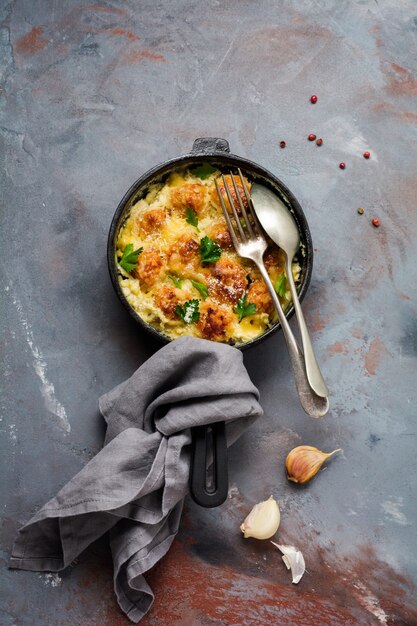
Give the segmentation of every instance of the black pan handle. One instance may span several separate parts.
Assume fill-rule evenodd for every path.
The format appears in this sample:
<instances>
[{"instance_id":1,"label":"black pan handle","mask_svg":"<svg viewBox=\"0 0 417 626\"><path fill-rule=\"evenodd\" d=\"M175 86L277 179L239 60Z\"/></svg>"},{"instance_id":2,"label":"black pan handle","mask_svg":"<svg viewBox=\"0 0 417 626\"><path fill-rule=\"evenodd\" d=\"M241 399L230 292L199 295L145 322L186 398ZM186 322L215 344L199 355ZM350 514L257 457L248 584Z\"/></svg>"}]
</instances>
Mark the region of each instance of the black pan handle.
<instances>
[{"instance_id":1,"label":"black pan handle","mask_svg":"<svg viewBox=\"0 0 417 626\"><path fill-rule=\"evenodd\" d=\"M201 506L209 508L219 506L226 500L228 492L228 476L227 445L225 429L225 421L209 424L192 428L192 447L189 486L191 498ZM209 470L208 466L211 458L210 451L211 449L213 462Z\"/></svg>"},{"instance_id":2,"label":"black pan handle","mask_svg":"<svg viewBox=\"0 0 417 626\"><path fill-rule=\"evenodd\" d=\"M205 155L203 154L211 155L214 153L230 153L230 147L228 141L222 138L208 137L203 138L197 138L194 142L191 152L192 155Z\"/></svg>"}]
</instances>

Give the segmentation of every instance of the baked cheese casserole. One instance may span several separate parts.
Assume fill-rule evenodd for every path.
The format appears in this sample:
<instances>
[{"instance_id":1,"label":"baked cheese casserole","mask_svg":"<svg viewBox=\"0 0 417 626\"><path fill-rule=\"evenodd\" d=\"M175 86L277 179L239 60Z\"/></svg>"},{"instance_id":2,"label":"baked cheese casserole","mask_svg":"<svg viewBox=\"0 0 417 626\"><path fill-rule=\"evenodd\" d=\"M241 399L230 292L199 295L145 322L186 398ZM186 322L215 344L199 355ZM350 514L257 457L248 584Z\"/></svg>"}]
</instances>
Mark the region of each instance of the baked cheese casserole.
<instances>
[{"instance_id":1,"label":"baked cheese casserole","mask_svg":"<svg viewBox=\"0 0 417 626\"><path fill-rule=\"evenodd\" d=\"M143 320L170 339L188 335L239 345L256 338L277 322L277 315L265 283L253 262L240 258L236 253L222 212L214 181L217 179L226 203L227 199L219 172L206 163L199 167L175 171L165 180L148 188L147 195L132 207L120 229L116 247L116 257L119 273L119 284L129 304ZM285 255L272 241L264 256L265 265L285 311L291 299L285 275ZM295 281L299 282L300 266L295 261L292 270ZM240 181L236 176L237 187L242 200L247 203ZM229 176L225 176L229 188L234 189ZM247 180L248 190L252 184Z\"/></svg>"}]
</instances>

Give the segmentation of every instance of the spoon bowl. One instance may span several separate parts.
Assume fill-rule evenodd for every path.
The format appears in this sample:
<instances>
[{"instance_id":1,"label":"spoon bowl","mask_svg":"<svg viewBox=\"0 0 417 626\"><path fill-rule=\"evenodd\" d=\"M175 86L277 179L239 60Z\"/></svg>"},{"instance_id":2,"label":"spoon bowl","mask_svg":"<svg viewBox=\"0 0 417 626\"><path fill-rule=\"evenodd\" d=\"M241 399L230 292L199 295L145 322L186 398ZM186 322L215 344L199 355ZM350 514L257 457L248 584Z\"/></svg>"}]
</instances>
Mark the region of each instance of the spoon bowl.
<instances>
[{"instance_id":1,"label":"spoon bowl","mask_svg":"<svg viewBox=\"0 0 417 626\"><path fill-rule=\"evenodd\" d=\"M264 230L269 236L291 259L295 256L300 244L300 239L298 227L291 213L278 196L265 186L256 183L251 186L251 198L257 215Z\"/></svg>"}]
</instances>

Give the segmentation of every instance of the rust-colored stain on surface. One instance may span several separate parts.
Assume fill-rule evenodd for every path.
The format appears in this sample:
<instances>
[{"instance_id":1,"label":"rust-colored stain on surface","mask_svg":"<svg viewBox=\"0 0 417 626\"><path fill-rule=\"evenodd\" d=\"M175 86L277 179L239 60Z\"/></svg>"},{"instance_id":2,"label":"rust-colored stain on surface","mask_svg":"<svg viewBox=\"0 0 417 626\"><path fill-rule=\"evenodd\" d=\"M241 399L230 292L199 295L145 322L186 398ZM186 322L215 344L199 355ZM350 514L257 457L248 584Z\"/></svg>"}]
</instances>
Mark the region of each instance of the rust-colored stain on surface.
<instances>
[{"instance_id":1,"label":"rust-colored stain on surface","mask_svg":"<svg viewBox=\"0 0 417 626\"><path fill-rule=\"evenodd\" d=\"M333 541L327 542L327 547L319 547L320 533L314 530L307 530L299 519L295 519L294 526L286 530L286 542L298 545L302 536L307 570L299 585L293 585L279 553L268 541L242 540L235 543L223 538L217 545L217 552L222 544L226 554L208 561L199 555L200 550L204 551L210 539L203 528L200 543L196 544L196 527L189 518L192 527L185 531L185 523L167 555L145 576L155 595L155 600L151 609L141 622L141 626L209 626L216 623L225 626L270 626L274 624L301 626L330 626L413 625L417 623L416 588L407 577L381 560L370 545L364 544L353 547L351 554L337 555L337 547ZM110 555L107 550L92 548L78 575L77 584L69 592L64 608L68 613L62 624L74 626L84 622L70 621L70 616L76 608L84 615L95 615L94 623L103 626L126 626L131 623L118 606L113 587ZM77 575L77 567L70 576ZM229 551L233 544L236 550Z\"/></svg>"},{"instance_id":2,"label":"rust-colored stain on surface","mask_svg":"<svg viewBox=\"0 0 417 626\"><path fill-rule=\"evenodd\" d=\"M341 600L344 594L346 603L353 611L355 606L363 608L358 614L356 624L370 624L411 625L417 623L417 606L414 600L416 592L415 586L409 579L378 558L373 547L365 544L357 546L356 553L349 556L344 556L336 566L328 550L322 550L323 564L322 572L316 587L327 595ZM327 578L325 568L331 575L331 579ZM369 618L364 618L367 612Z\"/></svg>"},{"instance_id":3,"label":"rust-colored stain on surface","mask_svg":"<svg viewBox=\"0 0 417 626\"><path fill-rule=\"evenodd\" d=\"M306 309L305 315L308 327L314 333L318 333L324 330L331 321L332 315L328 313L324 314L320 307L314 303L310 303L309 309Z\"/></svg>"},{"instance_id":4,"label":"rust-colored stain on surface","mask_svg":"<svg viewBox=\"0 0 417 626\"><path fill-rule=\"evenodd\" d=\"M155 62L165 62L166 60L164 56L160 54L156 53L149 49L144 48L140 49L134 49L125 53L122 58L122 62L128 64L132 64L144 60L149 60Z\"/></svg>"},{"instance_id":5,"label":"rust-colored stain on surface","mask_svg":"<svg viewBox=\"0 0 417 626\"><path fill-rule=\"evenodd\" d=\"M130 31L127 31L126 29L118 27L113 27L109 32L114 36L120 36L125 37L131 41L139 41L140 38Z\"/></svg>"},{"instance_id":6,"label":"rust-colored stain on surface","mask_svg":"<svg viewBox=\"0 0 417 626\"><path fill-rule=\"evenodd\" d=\"M308 571L299 585L293 585L277 551L267 542L261 542L263 551L267 556L268 563L254 569L261 570L265 567L267 571L256 573L250 563L250 550L245 550L246 543L242 547L242 567L220 566L205 562L190 554L181 541L176 540L167 556L155 566L147 578L156 595L154 606L142 622L143 626L151 626L157 616L157 623L183 625L185 617L191 613L201 617L193 623L201 625L216 623L245 626L285 623L300 626L351 626L378 624L413 624L417 618L417 607L414 602L407 602L407 596L415 591L405 577L380 561L369 546L360 546L354 556L346 557L336 565L332 551L306 548ZM248 561L245 565L245 555Z\"/></svg>"},{"instance_id":7,"label":"rust-colored stain on surface","mask_svg":"<svg viewBox=\"0 0 417 626\"><path fill-rule=\"evenodd\" d=\"M390 72L389 75L389 86L390 92L399 95L404 95L417 96L417 79L411 71L395 63L390 63L391 67L394 73Z\"/></svg>"},{"instance_id":8,"label":"rust-colored stain on surface","mask_svg":"<svg viewBox=\"0 0 417 626\"><path fill-rule=\"evenodd\" d=\"M346 340L344 341L337 341L327 347L326 354L328 356L333 356L337 354L347 354L349 350L348 349L348 341Z\"/></svg>"},{"instance_id":9,"label":"rust-colored stain on surface","mask_svg":"<svg viewBox=\"0 0 417 626\"><path fill-rule=\"evenodd\" d=\"M283 28L279 26L274 26L262 29L241 38L236 45L239 51L239 55L244 59L256 58L258 63L264 67L275 68L277 60L281 62L282 71L285 66L289 66L294 62L298 62L306 48L311 48L311 55L326 46L334 39L334 35L329 29L308 23L304 16L298 15L299 19L295 21L293 25Z\"/></svg>"},{"instance_id":10,"label":"rust-colored stain on surface","mask_svg":"<svg viewBox=\"0 0 417 626\"><path fill-rule=\"evenodd\" d=\"M383 37L381 26L380 24L374 24L369 30L374 37L377 50L381 58L381 68L388 78L388 89L391 95L401 96L402 95L417 95L417 80L412 71L394 62L387 63L384 51L386 43Z\"/></svg>"},{"instance_id":11,"label":"rust-colored stain on surface","mask_svg":"<svg viewBox=\"0 0 417 626\"><path fill-rule=\"evenodd\" d=\"M370 343L368 351L365 355L364 362L365 369L368 375L375 375L383 355L386 350L384 345L381 339L376 336Z\"/></svg>"},{"instance_id":12,"label":"rust-colored stain on surface","mask_svg":"<svg viewBox=\"0 0 417 626\"><path fill-rule=\"evenodd\" d=\"M410 111L406 111L400 110L386 102L381 102L373 105L373 110L377 113L381 112L380 111L391 114L393 116L404 121L413 122L417 122L417 113L412 112Z\"/></svg>"},{"instance_id":13,"label":"rust-colored stain on surface","mask_svg":"<svg viewBox=\"0 0 417 626\"><path fill-rule=\"evenodd\" d=\"M15 51L19 53L26 54L31 54L36 53L46 47L49 41L43 37L43 27L39 26L38 27L34 27L25 35L19 38L16 43L14 47Z\"/></svg>"},{"instance_id":14,"label":"rust-colored stain on surface","mask_svg":"<svg viewBox=\"0 0 417 626\"><path fill-rule=\"evenodd\" d=\"M242 626L260 624L277 623L277 619L289 619L298 626L321 626L327 624L353 626L357 623L351 611L343 606L334 606L331 600L313 592L293 586L267 580L236 571L231 567L220 567L205 563L191 556L184 551L179 541L176 541L165 559L154 568L148 579L157 592L155 603L148 617L142 621L143 626L151 626L153 615L158 616L159 623L170 624L178 624L191 611L198 611L208 619L205 623L217 623ZM280 557L277 552L276 568L281 568Z\"/></svg>"}]
</instances>

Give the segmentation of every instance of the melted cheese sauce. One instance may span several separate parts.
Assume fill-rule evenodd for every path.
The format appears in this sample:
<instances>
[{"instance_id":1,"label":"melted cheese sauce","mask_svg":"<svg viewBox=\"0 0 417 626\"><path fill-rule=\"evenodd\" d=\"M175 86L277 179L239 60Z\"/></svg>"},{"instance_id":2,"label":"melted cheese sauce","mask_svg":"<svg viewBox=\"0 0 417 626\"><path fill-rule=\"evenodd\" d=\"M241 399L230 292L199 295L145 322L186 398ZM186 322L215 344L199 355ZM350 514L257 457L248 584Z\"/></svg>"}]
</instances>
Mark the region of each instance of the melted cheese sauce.
<instances>
[{"instance_id":1,"label":"melted cheese sauce","mask_svg":"<svg viewBox=\"0 0 417 626\"><path fill-rule=\"evenodd\" d=\"M128 302L143 320L171 339L187 335L235 344L245 343L259 336L277 321L277 315L259 271L253 263L239 257L233 248L218 198L214 182L220 172L215 172L203 181L187 169L171 174L165 183L153 185L146 196L133 206L119 232L116 249L116 260L120 261L127 244L133 244L133 250L143 249L132 272L127 272L119 265L119 283ZM273 283L283 274L285 263L284 253L272 242L263 258ZM221 248L221 258L213 263L201 263L200 243L203 236L215 241ZM198 300L200 318L197 322L187 323L189 315L183 319L176 309L191 300ZM248 303L256 304L256 312L239 320L236 308L239 300L246 295ZM198 219L198 227L187 222L187 210L191 209ZM279 298L285 311L292 298L288 288L284 297ZM193 283L200 283L206 287L208 294L205 299ZM300 269L298 263L293 263L294 280L299 281Z\"/></svg>"}]
</instances>

